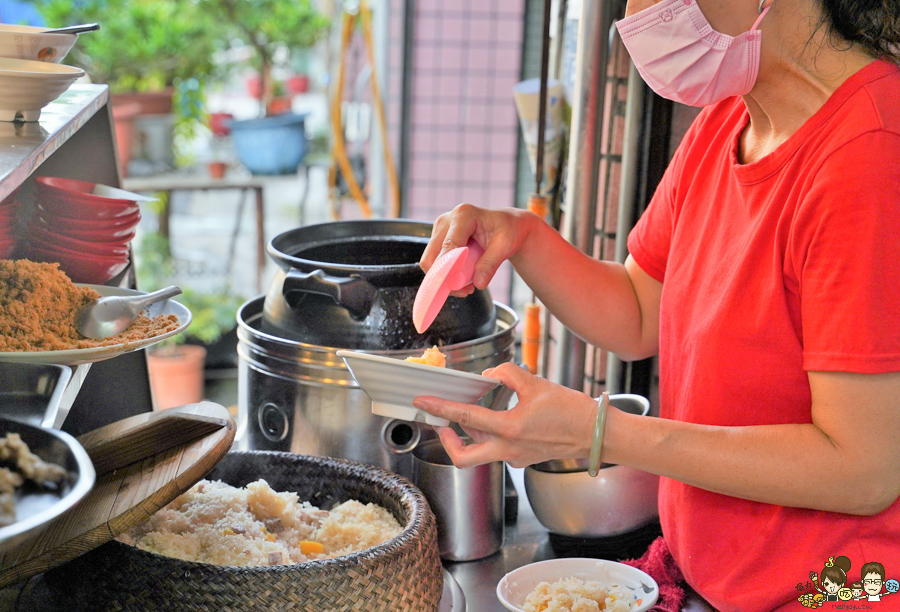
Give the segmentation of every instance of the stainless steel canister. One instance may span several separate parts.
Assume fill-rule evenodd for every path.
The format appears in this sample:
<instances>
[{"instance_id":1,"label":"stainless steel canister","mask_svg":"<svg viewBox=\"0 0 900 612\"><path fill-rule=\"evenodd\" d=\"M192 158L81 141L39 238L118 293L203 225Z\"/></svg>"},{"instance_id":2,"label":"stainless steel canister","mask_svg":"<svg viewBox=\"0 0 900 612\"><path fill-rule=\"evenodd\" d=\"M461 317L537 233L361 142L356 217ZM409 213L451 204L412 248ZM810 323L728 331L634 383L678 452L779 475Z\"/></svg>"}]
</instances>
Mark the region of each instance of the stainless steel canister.
<instances>
[{"instance_id":1,"label":"stainless steel canister","mask_svg":"<svg viewBox=\"0 0 900 612\"><path fill-rule=\"evenodd\" d=\"M261 331L264 297L258 297L244 304L238 312L239 396L238 448L252 450L274 450L351 459L379 466L408 477L412 475L411 451L419 442L435 436L431 427L420 428L418 424L372 415L370 398L358 386L341 358L336 355L337 348L307 344L275 336ZM517 316L509 307L495 302L497 313L495 331L487 336L466 342L441 347L450 368L476 373L514 359ZM509 396L497 398L500 388L487 395L481 402L486 406L499 399L494 408L506 409ZM398 358L421 354L421 350L370 351Z\"/></svg>"},{"instance_id":2,"label":"stainless steel canister","mask_svg":"<svg viewBox=\"0 0 900 612\"><path fill-rule=\"evenodd\" d=\"M437 519L439 551L443 559L454 561L468 561L483 558L495 553L502 548L504 540L504 504L505 468L503 462L494 462L463 469L456 469L437 438L420 443L413 451L413 482L423 492Z\"/></svg>"}]
</instances>

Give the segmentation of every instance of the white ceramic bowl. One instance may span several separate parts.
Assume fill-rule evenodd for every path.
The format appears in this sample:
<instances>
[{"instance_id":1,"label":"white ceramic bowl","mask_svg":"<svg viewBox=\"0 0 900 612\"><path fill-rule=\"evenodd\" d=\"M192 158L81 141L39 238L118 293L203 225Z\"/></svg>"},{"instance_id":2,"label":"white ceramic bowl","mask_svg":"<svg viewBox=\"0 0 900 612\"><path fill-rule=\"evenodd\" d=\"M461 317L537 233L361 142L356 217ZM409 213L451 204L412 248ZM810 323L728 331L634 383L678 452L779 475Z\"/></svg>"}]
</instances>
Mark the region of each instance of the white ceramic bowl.
<instances>
[{"instance_id":1,"label":"white ceramic bowl","mask_svg":"<svg viewBox=\"0 0 900 612\"><path fill-rule=\"evenodd\" d=\"M78 34L54 34L46 33L47 28L20 25L0 24L0 57L58 63L62 61L78 39Z\"/></svg>"},{"instance_id":2,"label":"white ceramic bowl","mask_svg":"<svg viewBox=\"0 0 900 612\"><path fill-rule=\"evenodd\" d=\"M336 354L342 358L356 381L362 389L372 400L372 412L377 415L409 421L419 421L430 425L447 426L450 422L414 408L413 401L416 397L428 395L455 402L475 403L500 384L500 380L467 372L438 367L377 355L353 351L339 350Z\"/></svg>"},{"instance_id":3,"label":"white ceramic bowl","mask_svg":"<svg viewBox=\"0 0 900 612\"><path fill-rule=\"evenodd\" d=\"M26 121L36 121L40 118L41 109L56 99L70 87L73 82L85 74L83 70L68 66L38 61L4 58L0 58L0 121L14 121L19 114Z\"/></svg>"},{"instance_id":4,"label":"white ceramic bowl","mask_svg":"<svg viewBox=\"0 0 900 612\"><path fill-rule=\"evenodd\" d=\"M599 582L606 586L617 586L633 598L631 612L643 612L650 609L657 601L659 594L658 585L649 575L642 571L627 565L607 560L584 558L565 558L537 562L523 566L506 574L499 582L497 588L497 596L502 605L513 612L523 612L523 606L527 597L540 582L553 582L562 578L571 577Z\"/></svg>"}]
</instances>

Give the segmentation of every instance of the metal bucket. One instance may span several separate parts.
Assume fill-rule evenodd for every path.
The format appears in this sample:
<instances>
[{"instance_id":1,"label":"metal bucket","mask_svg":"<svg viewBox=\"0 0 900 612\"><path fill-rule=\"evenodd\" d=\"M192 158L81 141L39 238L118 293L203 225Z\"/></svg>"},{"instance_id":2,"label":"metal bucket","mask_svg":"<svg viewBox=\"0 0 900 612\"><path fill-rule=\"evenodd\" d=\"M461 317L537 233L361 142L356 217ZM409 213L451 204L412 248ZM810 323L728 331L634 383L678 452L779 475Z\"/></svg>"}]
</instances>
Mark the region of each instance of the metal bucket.
<instances>
[{"instance_id":1,"label":"metal bucket","mask_svg":"<svg viewBox=\"0 0 900 612\"><path fill-rule=\"evenodd\" d=\"M261 331L264 297L258 297L244 304L238 312L239 398L239 448L251 450L274 450L351 459L385 468L412 478L412 459L409 453L421 441L436 436L430 427L419 427L418 423L389 419L372 414L370 398L358 386L336 351L340 348L311 345L277 337ZM494 332L481 338L441 347L449 368L476 373L513 359L515 355L515 333L518 317L511 308L495 302L497 315ZM501 387L487 395L480 403L495 409L507 409L509 391ZM417 350L370 351L401 359L422 353Z\"/></svg>"}]
</instances>

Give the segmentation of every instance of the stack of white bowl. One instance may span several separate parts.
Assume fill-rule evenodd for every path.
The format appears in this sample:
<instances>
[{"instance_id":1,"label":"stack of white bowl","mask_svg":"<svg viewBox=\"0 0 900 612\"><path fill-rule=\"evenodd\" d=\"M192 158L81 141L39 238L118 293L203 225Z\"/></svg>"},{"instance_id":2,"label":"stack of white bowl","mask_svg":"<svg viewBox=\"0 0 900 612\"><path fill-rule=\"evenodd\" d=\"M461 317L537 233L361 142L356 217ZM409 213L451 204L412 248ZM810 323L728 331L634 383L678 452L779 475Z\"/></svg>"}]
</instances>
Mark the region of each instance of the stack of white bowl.
<instances>
[{"instance_id":1,"label":"stack of white bowl","mask_svg":"<svg viewBox=\"0 0 900 612\"><path fill-rule=\"evenodd\" d=\"M45 28L0 24L0 121L13 121L19 118L25 121L37 121L43 108L56 99L70 87L73 82L85 74L83 70L59 64L77 40L77 35L44 33Z\"/></svg>"}]
</instances>

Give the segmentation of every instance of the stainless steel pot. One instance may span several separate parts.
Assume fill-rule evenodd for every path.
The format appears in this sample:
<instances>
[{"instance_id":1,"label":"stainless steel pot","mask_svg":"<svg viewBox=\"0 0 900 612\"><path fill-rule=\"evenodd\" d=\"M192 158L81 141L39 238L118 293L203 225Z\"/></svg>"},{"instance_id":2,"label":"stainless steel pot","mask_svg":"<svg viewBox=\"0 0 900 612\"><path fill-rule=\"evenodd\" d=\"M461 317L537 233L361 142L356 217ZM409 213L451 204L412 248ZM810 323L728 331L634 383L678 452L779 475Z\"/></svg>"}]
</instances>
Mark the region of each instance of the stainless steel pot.
<instances>
[{"instance_id":1,"label":"stainless steel pot","mask_svg":"<svg viewBox=\"0 0 900 612\"><path fill-rule=\"evenodd\" d=\"M554 460L540 463L524 468L524 481L527 497L538 521L552 533L581 538L615 536L632 531L658 518L658 476L623 465L602 464L599 475L593 479L588 473L588 461L584 459L573 460ZM645 397L632 394L610 395L610 404L621 410L647 417L651 404Z\"/></svg>"},{"instance_id":2,"label":"stainless steel pot","mask_svg":"<svg viewBox=\"0 0 900 612\"><path fill-rule=\"evenodd\" d=\"M371 414L371 399L358 386L336 351L340 348L302 343L267 333L262 327L264 297L258 297L244 304L238 312L239 398L239 439L241 448L256 450L278 450L315 455L347 458L383 467L408 477L412 476L411 450L421 441L436 436L431 428ZM517 315L510 307L494 302L497 314L492 332L470 341L440 347L450 368L476 373L514 358ZM501 388L486 395L481 404L505 410L510 397ZM421 354L421 349L372 351L400 359Z\"/></svg>"}]
</instances>

